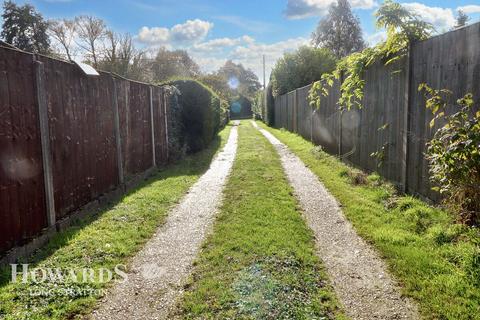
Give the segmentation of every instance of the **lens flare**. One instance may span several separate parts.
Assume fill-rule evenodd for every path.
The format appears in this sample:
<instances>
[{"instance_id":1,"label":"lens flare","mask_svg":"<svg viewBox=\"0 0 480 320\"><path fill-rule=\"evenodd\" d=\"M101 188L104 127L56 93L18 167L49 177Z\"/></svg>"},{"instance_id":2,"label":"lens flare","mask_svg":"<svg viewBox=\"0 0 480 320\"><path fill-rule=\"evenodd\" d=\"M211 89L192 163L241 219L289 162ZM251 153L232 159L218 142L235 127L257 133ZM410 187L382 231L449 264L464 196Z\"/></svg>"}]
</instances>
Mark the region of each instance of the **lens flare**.
<instances>
[{"instance_id":1,"label":"lens flare","mask_svg":"<svg viewBox=\"0 0 480 320\"><path fill-rule=\"evenodd\" d=\"M231 89L237 89L239 85L239 81L236 77L232 77L228 80L228 84Z\"/></svg>"},{"instance_id":2,"label":"lens flare","mask_svg":"<svg viewBox=\"0 0 480 320\"><path fill-rule=\"evenodd\" d=\"M232 113L240 113L242 108L241 104L238 102L234 102L233 104L232 102L231 109L230 107Z\"/></svg>"}]
</instances>

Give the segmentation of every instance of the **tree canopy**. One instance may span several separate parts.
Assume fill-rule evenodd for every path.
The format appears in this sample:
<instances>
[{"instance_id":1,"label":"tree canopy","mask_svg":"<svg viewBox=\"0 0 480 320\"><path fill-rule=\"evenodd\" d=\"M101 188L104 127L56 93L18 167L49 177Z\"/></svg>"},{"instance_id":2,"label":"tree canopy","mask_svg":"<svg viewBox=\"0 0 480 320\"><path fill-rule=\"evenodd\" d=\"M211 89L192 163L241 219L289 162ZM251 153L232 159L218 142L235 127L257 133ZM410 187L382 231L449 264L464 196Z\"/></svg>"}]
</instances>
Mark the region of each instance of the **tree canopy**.
<instances>
[{"instance_id":1,"label":"tree canopy","mask_svg":"<svg viewBox=\"0 0 480 320\"><path fill-rule=\"evenodd\" d=\"M245 96L249 98L253 98L257 91L262 87L255 73L249 69L247 69L241 64L235 64L233 61L229 60L218 70L217 75L226 79L228 84L233 91L237 94Z\"/></svg>"},{"instance_id":2,"label":"tree canopy","mask_svg":"<svg viewBox=\"0 0 480 320\"><path fill-rule=\"evenodd\" d=\"M201 75L199 78L200 81L208 86L214 90L223 100L227 101L231 101L234 95L234 91L228 84L228 80L225 76L214 73L209 73L211 74Z\"/></svg>"},{"instance_id":3,"label":"tree canopy","mask_svg":"<svg viewBox=\"0 0 480 320\"><path fill-rule=\"evenodd\" d=\"M7 43L11 44L20 49L31 52L45 54L50 52L50 42L48 34L47 35L48 24L40 13L38 13L32 5L28 4L21 6L17 5L11 1L5 1L3 7L4 11L2 15L3 21L1 36Z\"/></svg>"},{"instance_id":4,"label":"tree canopy","mask_svg":"<svg viewBox=\"0 0 480 320\"><path fill-rule=\"evenodd\" d=\"M157 53L155 58L152 60L150 65L153 76L153 80L158 81L165 81L175 77L192 78L200 75L200 67L189 55L185 50L178 50L170 51L164 48L160 48Z\"/></svg>"},{"instance_id":5,"label":"tree canopy","mask_svg":"<svg viewBox=\"0 0 480 320\"><path fill-rule=\"evenodd\" d=\"M280 95L301 87L305 86L319 80L324 73L332 72L335 68L336 62L336 58L330 50L323 48L315 48L307 46L303 46L293 53L286 53L282 58L278 60L272 72L272 77L273 91L275 95Z\"/></svg>"},{"instance_id":6,"label":"tree canopy","mask_svg":"<svg viewBox=\"0 0 480 320\"><path fill-rule=\"evenodd\" d=\"M315 31L312 35L312 42L315 46L330 49L337 58L342 58L354 52L358 52L365 48L365 43L362 36L362 32L359 19L353 14L348 0L338 0L337 3L333 3L330 7L327 15L321 19Z\"/></svg>"}]
</instances>

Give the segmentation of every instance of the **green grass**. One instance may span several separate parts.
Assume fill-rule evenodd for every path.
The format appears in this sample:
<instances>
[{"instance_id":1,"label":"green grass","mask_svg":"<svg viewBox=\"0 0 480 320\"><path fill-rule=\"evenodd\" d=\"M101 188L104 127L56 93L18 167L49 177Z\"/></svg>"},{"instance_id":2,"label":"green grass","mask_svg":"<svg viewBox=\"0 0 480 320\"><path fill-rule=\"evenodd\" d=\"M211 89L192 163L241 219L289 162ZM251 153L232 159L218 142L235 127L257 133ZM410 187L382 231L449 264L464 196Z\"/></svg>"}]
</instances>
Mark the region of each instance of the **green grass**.
<instances>
[{"instance_id":1,"label":"green grass","mask_svg":"<svg viewBox=\"0 0 480 320\"><path fill-rule=\"evenodd\" d=\"M243 122L239 128L239 143L237 156L224 193L224 200L212 232L203 246L200 256L196 261L194 271L183 298L177 310L178 316L190 319L321 319L342 318L331 288L327 283L323 268L315 254L313 235L306 225L282 169L279 158L272 146L262 135L247 122Z\"/></svg>"},{"instance_id":2,"label":"green grass","mask_svg":"<svg viewBox=\"0 0 480 320\"><path fill-rule=\"evenodd\" d=\"M391 271L404 286L403 293L417 301L424 319L480 319L480 230L456 224L449 213L429 206L419 200L409 196L396 196L393 188L374 174L369 176L347 166L334 157L327 155L299 136L285 131L269 128L260 124L272 133L302 159L305 164L313 171L342 205L343 211L360 235L375 246L384 257Z\"/></svg>"},{"instance_id":3,"label":"green grass","mask_svg":"<svg viewBox=\"0 0 480 320\"><path fill-rule=\"evenodd\" d=\"M118 264L127 264L129 258L136 253L164 221L168 211L186 192L208 168L213 156L226 143L231 127L227 126L208 148L160 171L137 188L126 195L116 203L99 210L98 214L55 236L49 244L37 254L26 261L38 267L65 268L104 268L111 269ZM36 297L29 294L31 289L99 289L108 286L97 281L93 284L73 283L33 283L23 284L10 282L10 270L3 269L0 285L0 319L70 319L90 312L94 306L98 297L89 295L73 298L63 295L56 295L44 297Z\"/></svg>"}]
</instances>

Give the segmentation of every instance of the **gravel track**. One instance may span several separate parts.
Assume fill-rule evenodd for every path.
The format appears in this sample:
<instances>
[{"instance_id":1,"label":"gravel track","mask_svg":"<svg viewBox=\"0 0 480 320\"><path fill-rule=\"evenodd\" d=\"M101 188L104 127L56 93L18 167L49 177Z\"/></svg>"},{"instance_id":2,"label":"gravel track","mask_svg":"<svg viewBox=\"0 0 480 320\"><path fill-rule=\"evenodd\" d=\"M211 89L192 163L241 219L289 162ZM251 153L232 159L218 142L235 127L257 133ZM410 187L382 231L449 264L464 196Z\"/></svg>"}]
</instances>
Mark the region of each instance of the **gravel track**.
<instances>
[{"instance_id":1,"label":"gravel track","mask_svg":"<svg viewBox=\"0 0 480 320\"><path fill-rule=\"evenodd\" d=\"M337 202L307 166L282 143L269 132L258 127L256 123L252 122L253 126L257 128L274 146L281 158L282 165L301 205L307 223L314 233L319 256L323 261L338 297L342 303L348 316L354 319L419 319L418 312L415 305L400 294L400 287L388 273L386 265L376 252L360 237L356 233L349 221L344 216Z\"/></svg>"},{"instance_id":2,"label":"gravel track","mask_svg":"<svg viewBox=\"0 0 480 320\"><path fill-rule=\"evenodd\" d=\"M222 191L234 161L237 148L237 128L238 122L235 122L223 151L214 159L209 169L192 187L180 203L169 214L164 225L159 228L154 236L146 245L132 260L128 269L128 281L116 284L99 304L99 309L94 311L88 318L95 319L166 319L173 308L177 299L183 293L183 286L192 268L192 264L198 253L200 246L210 230L217 210L221 201Z\"/></svg>"}]
</instances>

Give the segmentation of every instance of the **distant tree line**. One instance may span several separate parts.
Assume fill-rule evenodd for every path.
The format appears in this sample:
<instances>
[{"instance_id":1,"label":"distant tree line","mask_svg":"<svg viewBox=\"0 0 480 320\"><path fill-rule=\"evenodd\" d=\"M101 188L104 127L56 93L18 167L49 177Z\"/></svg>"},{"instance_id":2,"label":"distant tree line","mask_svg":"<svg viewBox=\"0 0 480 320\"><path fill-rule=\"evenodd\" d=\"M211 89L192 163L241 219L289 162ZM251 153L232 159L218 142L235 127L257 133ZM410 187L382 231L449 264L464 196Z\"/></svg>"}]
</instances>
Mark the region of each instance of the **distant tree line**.
<instances>
[{"instance_id":1,"label":"distant tree line","mask_svg":"<svg viewBox=\"0 0 480 320\"><path fill-rule=\"evenodd\" d=\"M148 82L165 82L174 78L191 78L201 81L212 88L223 99L229 101L240 95L251 99L261 87L256 74L242 65L229 61L217 71L206 75L202 72L200 67L185 50L168 50L164 48L160 48L155 51L136 47L132 35L128 33L119 33L109 28L103 20L97 17L84 15L69 19L62 19L46 20L31 4L18 5L9 0L4 2L2 15L3 23L0 38L7 43L25 51L52 56L70 61L75 60L80 60L89 64L100 70L109 71L130 79Z\"/></svg>"}]
</instances>

